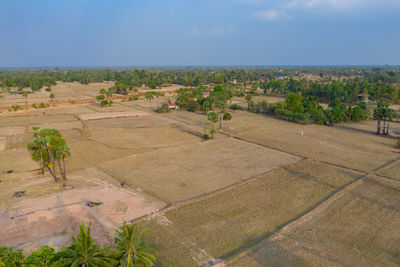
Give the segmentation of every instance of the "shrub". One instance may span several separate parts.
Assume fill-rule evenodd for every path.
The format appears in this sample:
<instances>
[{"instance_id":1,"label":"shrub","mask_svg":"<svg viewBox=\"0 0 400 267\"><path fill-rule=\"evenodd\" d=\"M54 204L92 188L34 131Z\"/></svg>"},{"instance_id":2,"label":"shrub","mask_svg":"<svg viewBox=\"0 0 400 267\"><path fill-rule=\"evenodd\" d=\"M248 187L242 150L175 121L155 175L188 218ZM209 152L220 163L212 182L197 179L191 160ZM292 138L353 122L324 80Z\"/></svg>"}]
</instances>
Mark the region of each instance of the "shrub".
<instances>
[{"instance_id":1,"label":"shrub","mask_svg":"<svg viewBox=\"0 0 400 267\"><path fill-rule=\"evenodd\" d=\"M313 109L315 110L311 110L311 116L314 122L320 124L327 124L328 119L327 118L324 113L323 110L319 109Z\"/></svg>"},{"instance_id":2,"label":"shrub","mask_svg":"<svg viewBox=\"0 0 400 267\"><path fill-rule=\"evenodd\" d=\"M17 105L12 105L12 109L15 111L19 110L20 109L20 105L16 104Z\"/></svg>"},{"instance_id":3,"label":"shrub","mask_svg":"<svg viewBox=\"0 0 400 267\"><path fill-rule=\"evenodd\" d=\"M356 107L350 108L350 112L349 116L351 120L356 122L360 121L364 119L364 113L362 109L360 109L362 108L358 106Z\"/></svg>"},{"instance_id":4,"label":"shrub","mask_svg":"<svg viewBox=\"0 0 400 267\"><path fill-rule=\"evenodd\" d=\"M339 107L335 106L337 107L332 108L333 118L333 119L335 123L339 123L343 121L345 117L345 114L344 110Z\"/></svg>"},{"instance_id":5,"label":"shrub","mask_svg":"<svg viewBox=\"0 0 400 267\"><path fill-rule=\"evenodd\" d=\"M169 113L170 111L169 107L167 103L165 103L163 104L155 110L157 113Z\"/></svg>"},{"instance_id":6,"label":"shrub","mask_svg":"<svg viewBox=\"0 0 400 267\"><path fill-rule=\"evenodd\" d=\"M39 105L39 108L45 108L46 106L42 101Z\"/></svg>"},{"instance_id":7,"label":"shrub","mask_svg":"<svg viewBox=\"0 0 400 267\"><path fill-rule=\"evenodd\" d=\"M237 104L232 104L229 108L232 110L243 110L243 107Z\"/></svg>"},{"instance_id":8,"label":"shrub","mask_svg":"<svg viewBox=\"0 0 400 267\"><path fill-rule=\"evenodd\" d=\"M246 95L241 91L237 92L234 94L238 97L243 97Z\"/></svg>"},{"instance_id":9,"label":"shrub","mask_svg":"<svg viewBox=\"0 0 400 267\"><path fill-rule=\"evenodd\" d=\"M304 108L303 103L303 97L299 94L291 93L285 100L285 102L287 109L295 113L299 113L303 112Z\"/></svg>"}]
</instances>

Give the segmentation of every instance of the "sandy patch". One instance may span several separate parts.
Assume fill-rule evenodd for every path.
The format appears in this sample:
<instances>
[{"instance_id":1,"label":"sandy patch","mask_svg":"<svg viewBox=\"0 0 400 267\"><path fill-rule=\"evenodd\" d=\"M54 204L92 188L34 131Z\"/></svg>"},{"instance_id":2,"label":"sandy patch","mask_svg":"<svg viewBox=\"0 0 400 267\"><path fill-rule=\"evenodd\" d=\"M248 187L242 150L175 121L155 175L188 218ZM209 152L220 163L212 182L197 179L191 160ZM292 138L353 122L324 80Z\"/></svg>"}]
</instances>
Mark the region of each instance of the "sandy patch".
<instances>
[{"instance_id":1,"label":"sandy patch","mask_svg":"<svg viewBox=\"0 0 400 267\"><path fill-rule=\"evenodd\" d=\"M129 221L156 211L166 205L162 202L127 188L123 188L104 181L92 179L90 186L67 190L36 198L25 198L13 205L2 209L0 214L0 244L25 249L25 253L45 245L57 247L70 245L71 236L77 234L79 225L82 221L86 223L92 222L93 236L101 245L112 241L113 229L125 221ZM70 182L76 186L81 180L89 178L73 175ZM101 204L97 206L87 206L88 202L96 202ZM80 173L90 175L88 172ZM28 188L27 194L31 193Z\"/></svg>"}]
</instances>

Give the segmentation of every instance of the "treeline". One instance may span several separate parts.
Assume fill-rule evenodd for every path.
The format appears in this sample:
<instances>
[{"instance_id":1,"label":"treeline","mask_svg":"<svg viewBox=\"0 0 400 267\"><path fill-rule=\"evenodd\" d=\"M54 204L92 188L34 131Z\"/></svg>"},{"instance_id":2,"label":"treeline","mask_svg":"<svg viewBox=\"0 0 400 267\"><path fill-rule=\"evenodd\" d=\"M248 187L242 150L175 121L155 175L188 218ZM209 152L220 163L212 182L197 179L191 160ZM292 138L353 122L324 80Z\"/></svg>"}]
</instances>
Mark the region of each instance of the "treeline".
<instances>
[{"instance_id":1,"label":"treeline","mask_svg":"<svg viewBox=\"0 0 400 267\"><path fill-rule=\"evenodd\" d=\"M29 256L25 257L22 250L15 250L11 248L4 247L0 247L0 266L25 267L50 266L54 267L85 266L85 267L94 266L110 267L117 266L139 266L148 267L152 266L156 260L157 251L152 247L147 246L143 240L143 236L147 231L139 231L136 225L124 222L116 231L116 236L112 245L104 246L97 245L90 232L91 228L91 223L86 229L82 222L80 226L80 231L78 235L72 238L72 243L69 247L65 247L56 252L54 248L47 246L42 247L38 252L32 252Z\"/></svg>"},{"instance_id":2,"label":"treeline","mask_svg":"<svg viewBox=\"0 0 400 267\"><path fill-rule=\"evenodd\" d=\"M329 104L328 109L323 109L319 102L317 97L313 96L308 96L304 98L300 93L290 93L288 97L283 101L269 104L265 101L255 102L251 99L254 97L250 94L247 94L245 98L248 104L248 110L257 113L262 113L286 120L303 123L309 123L311 122L326 125L331 125L345 121L352 121L356 122L370 118L371 114L370 109L365 102L361 101L353 106L344 104L339 98L337 98Z\"/></svg>"},{"instance_id":3,"label":"treeline","mask_svg":"<svg viewBox=\"0 0 400 267\"><path fill-rule=\"evenodd\" d=\"M376 101L382 98L388 99L392 102L400 102L400 89L399 85L389 84L379 81L375 83L370 83L366 80L356 79L352 81L335 81L328 83L303 79L297 80L291 78L289 79L282 79L265 81L260 83L260 88L263 88L265 94L289 95L291 93L301 93L304 97L311 96L318 97L319 101L329 103L339 97L342 102L350 104L354 103L367 96L371 100Z\"/></svg>"},{"instance_id":4,"label":"treeline","mask_svg":"<svg viewBox=\"0 0 400 267\"><path fill-rule=\"evenodd\" d=\"M256 82L261 82L274 80L278 77L293 78L293 80L298 80L305 75L312 75L320 78L321 83L329 83L339 78L347 81L364 80L368 83L374 83L393 84L400 83L400 67L261 67L213 68L175 68L145 69L63 69L41 70L0 70L0 86L3 88L12 87L21 88L30 87L34 90L38 90L43 86L49 86L54 85L57 81L68 82L78 82L85 84L107 81L119 81L133 87L139 87L144 85L150 88L155 88L174 83L189 86L198 86L212 83L221 84L234 84L238 83L244 85Z\"/></svg>"}]
</instances>

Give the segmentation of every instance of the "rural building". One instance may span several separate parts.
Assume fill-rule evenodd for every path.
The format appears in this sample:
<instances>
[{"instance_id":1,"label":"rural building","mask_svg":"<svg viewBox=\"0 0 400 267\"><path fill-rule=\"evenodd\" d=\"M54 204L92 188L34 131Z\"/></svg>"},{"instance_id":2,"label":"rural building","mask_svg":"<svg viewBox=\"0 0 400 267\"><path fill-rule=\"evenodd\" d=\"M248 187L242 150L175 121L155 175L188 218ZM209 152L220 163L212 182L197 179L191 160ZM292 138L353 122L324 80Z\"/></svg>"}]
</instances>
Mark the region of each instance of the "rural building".
<instances>
[{"instance_id":1,"label":"rural building","mask_svg":"<svg viewBox=\"0 0 400 267\"><path fill-rule=\"evenodd\" d=\"M168 108L171 109L176 109L179 107L174 103L168 103Z\"/></svg>"},{"instance_id":2,"label":"rural building","mask_svg":"<svg viewBox=\"0 0 400 267\"><path fill-rule=\"evenodd\" d=\"M207 98L209 97L210 93L211 92L202 92L202 97Z\"/></svg>"}]
</instances>

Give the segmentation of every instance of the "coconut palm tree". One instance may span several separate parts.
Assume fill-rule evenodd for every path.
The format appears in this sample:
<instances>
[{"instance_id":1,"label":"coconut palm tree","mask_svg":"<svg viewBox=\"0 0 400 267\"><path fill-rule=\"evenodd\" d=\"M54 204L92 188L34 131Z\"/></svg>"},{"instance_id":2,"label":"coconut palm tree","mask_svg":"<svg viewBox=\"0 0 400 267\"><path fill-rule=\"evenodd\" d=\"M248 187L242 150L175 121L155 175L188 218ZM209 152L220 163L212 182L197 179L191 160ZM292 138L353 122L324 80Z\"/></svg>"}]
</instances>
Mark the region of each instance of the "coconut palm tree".
<instances>
[{"instance_id":1,"label":"coconut palm tree","mask_svg":"<svg viewBox=\"0 0 400 267\"><path fill-rule=\"evenodd\" d=\"M136 266L145 267L152 266L156 260L156 256L157 252L154 248L146 245L142 238L146 231L139 231L136 224L128 224L127 222L123 222L123 223L117 230L117 235L114 241L114 248L116 249L119 261L121 266L126 267L131 267Z\"/></svg>"},{"instance_id":2,"label":"coconut palm tree","mask_svg":"<svg viewBox=\"0 0 400 267\"><path fill-rule=\"evenodd\" d=\"M55 266L87 267L111 267L117 265L118 261L114 259L112 252L103 249L99 246L95 244L95 240L91 238L90 232L91 224L90 222L86 231L83 221L80 226L80 232L76 238L72 237L73 244L69 248L65 248L60 252L64 255L60 260L56 262Z\"/></svg>"}]
</instances>

